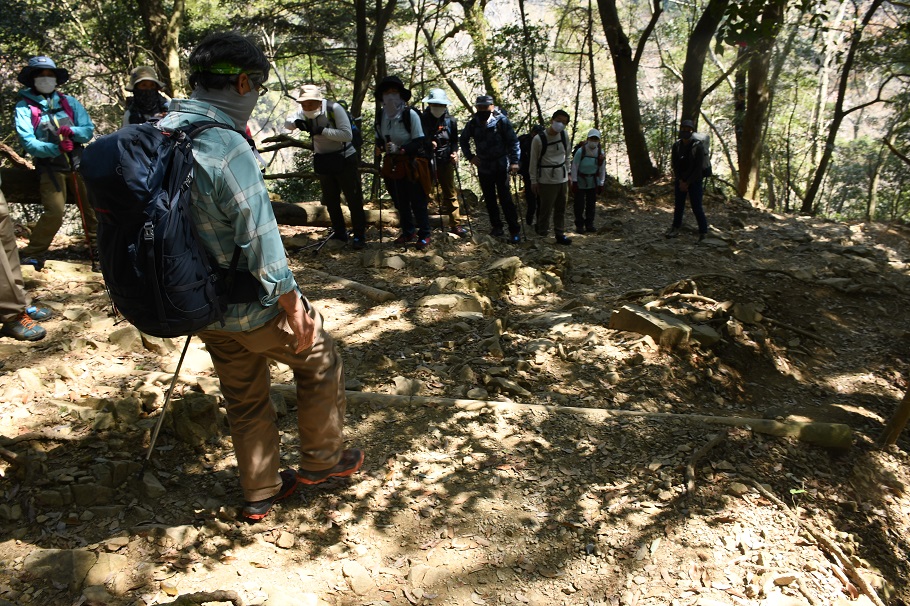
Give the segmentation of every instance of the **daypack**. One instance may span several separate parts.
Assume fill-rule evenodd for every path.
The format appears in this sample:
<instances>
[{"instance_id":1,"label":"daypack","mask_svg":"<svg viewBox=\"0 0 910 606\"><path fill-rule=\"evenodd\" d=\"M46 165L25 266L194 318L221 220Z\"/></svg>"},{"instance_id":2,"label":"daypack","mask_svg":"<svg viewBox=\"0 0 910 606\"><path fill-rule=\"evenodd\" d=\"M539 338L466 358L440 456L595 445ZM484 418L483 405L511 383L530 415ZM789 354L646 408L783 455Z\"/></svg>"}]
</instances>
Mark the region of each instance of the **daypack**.
<instances>
[{"instance_id":1,"label":"daypack","mask_svg":"<svg viewBox=\"0 0 910 606\"><path fill-rule=\"evenodd\" d=\"M338 128L335 122L334 108L336 105L341 107L347 115L352 131L352 139L351 144L359 153L363 143L362 131L358 123L360 119L355 119L348 110L345 103L339 101L326 104L326 116L332 129ZM312 121L304 117L304 121L308 126L312 127Z\"/></svg>"},{"instance_id":2,"label":"daypack","mask_svg":"<svg viewBox=\"0 0 910 606\"><path fill-rule=\"evenodd\" d=\"M259 298L261 286L252 273L236 271L241 251L236 246L230 268L219 268L202 245L190 212L191 185L194 177L193 137L210 128L231 128L222 124L207 121L172 130L164 130L151 123L131 125L98 139L85 150L81 172L99 221L97 242L102 272L112 302L122 315L139 330L150 335L164 338L192 334L222 319L228 303L250 302Z\"/></svg>"},{"instance_id":3,"label":"daypack","mask_svg":"<svg viewBox=\"0 0 910 606\"><path fill-rule=\"evenodd\" d=\"M533 138L544 131L546 129L541 125L535 125L531 127L531 131L523 134L518 137L520 152L520 173L529 174L530 168L530 151Z\"/></svg>"},{"instance_id":4,"label":"daypack","mask_svg":"<svg viewBox=\"0 0 910 606\"><path fill-rule=\"evenodd\" d=\"M31 121L34 128L39 126L42 115L58 112L62 108L72 123L75 124L75 117L74 112L68 100L66 95L58 93L60 101L60 108L53 110L53 112L46 110L32 99L26 97L25 99L30 108L31 114Z\"/></svg>"},{"instance_id":5,"label":"daypack","mask_svg":"<svg viewBox=\"0 0 910 606\"><path fill-rule=\"evenodd\" d=\"M598 169L604 164L605 160L605 155L602 147L600 143L598 143L597 165ZM572 155L573 161L575 156L579 149L583 148L587 144L587 139L575 145L572 151Z\"/></svg>"},{"instance_id":6,"label":"daypack","mask_svg":"<svg viewBox=\"0 0 910 606\"><path fill-rule=\"evenodd\" d=\"M693 144L693 155L696 144L701 146L704 151L703 159L702 172L702 177L709 177L713 176L710 158L710 134L695 132L692 134Z\"/></svg>"},{"instance_id":7,"label":"daypack","mask_svg":"<svg viewBox=\"0 0 910 606\"><path fill-rule=\"evenodd\" d=\"M541 173L543 168L557 168L560 166L565 166L564 164L560 165L543 165L541 162L545 155L549 144L545 129L536 135L540 138L541 142L540 152L538 158L538 177ZM568 137L566 132L564 129L561 133L561 140L557 145L561 143L564 149L568 154Z\"/></svg>"}]
</instances>

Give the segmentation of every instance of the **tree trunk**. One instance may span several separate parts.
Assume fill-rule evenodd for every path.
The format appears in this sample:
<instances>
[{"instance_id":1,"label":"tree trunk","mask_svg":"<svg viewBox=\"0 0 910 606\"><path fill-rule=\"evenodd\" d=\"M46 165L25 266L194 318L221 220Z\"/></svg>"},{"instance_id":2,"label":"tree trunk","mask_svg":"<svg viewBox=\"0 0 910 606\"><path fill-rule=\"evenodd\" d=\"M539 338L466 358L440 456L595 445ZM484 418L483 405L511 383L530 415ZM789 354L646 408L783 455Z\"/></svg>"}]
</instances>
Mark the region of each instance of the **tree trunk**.
<instances>
[{"instance_id":1,"label":"tree trunk","mask_svg":"<svg viewBox=\"0 0 910 606\"><path fill-rule=\"evenodd\" d=\"M872 0L867 11L858 27L854 31L848 49L841 74L832 120L828 132L825 145L812 180L802 204L801 213L806 214L813 214L813 207L828 168L835 145L837 134L844 117L849 113L844 110L844 105L849 80L861 38L865 28L885 0Z\"/></svg>"},{"instance_id":2,"label":"tree trunk","mask_svg":"<svg viewBox=\"0 0 910 606\"><path fill-rule=\"evenodd\" d=\"M528 49L532 46L528 26L524 0L518 0L522 26L522 30L525 42L522 51L525 75L527 79L532 103L533 106L536 111L537 120L539 124L544 124L543 114L536 88L534 73L534 67L536 64L536 58L527 56ZM473 109L469 107L469 112Z\"/></svg>"},{"instance_id":3,"label":"tree trunk","mask_svg":"<svg viewBox=\"0 0 910 606\"><path fill-rule=\"evenodd\" d=\"M590 81L594 128L601 129L599 105L596 81L596 72L594 59L593 38L594 35L592 1L588 0L587 15L587 49L589 77Z\"/></svg>"},{"instance_id":4,"label":"tree trunk","mask_svg":"<svg viewBox=\"0 0 910 606\"><path fill-rule=\"evenodd\" d=\"M638 93L637 78L641 51L662 10L662 3L658 0L654 0L654 11L652 18L639 43L639 51L633 56L631 44L621 25L615 0L598 0L599 11L607 42L610 49L617 83L617 98L619 103L624 135L633 183L637 186L643 185L659 176L659 171L652 163L643 130Z\"/></svg>"},{"instance_id":5,"label":"tree trunk","mask_svg":"<svg viewBox=\"0 0 910 606\"><path fill-rule=\"evenodd\" d=\"M689 119L697 122L703 97L702 76L706 56L728 4L730 0L710 0L692 31L688 40L686 56L682 72L683 84L682 107L681 119Z\"/></svg>"},{"instance_id":6,"label":"tree trunk","mask_svg":"<svg viewBox=\"0 0 910 606\"><path fill-rule=\"evenodd\" d=\"M368 30L366 0L355 0L356 32L356 41L357 47L351 107L351 114L357 116L361 114L362 108L368 95L372 91L371 80L373 75L374 67L381 63L381 55L383 48L383 35L396 6L396 0L389 0L387 4L383 6L383 0L376 0L375 7L375 28L371 39ZM384 65L380 65L381 69L375 70L384 74Z\"/></svg>"},{"instance_id":7,"label":"tree trunk","mask_svg":"<svg viewBox=\"0 0 910 606\"><path fill-rule=\"evenodd\" d=\"M738 192L741 197L758 201L760 190L760 163L763 146L763 134L767 119L770 100L769 78L771 57L776 34L783 19L786 0L773 0L766 5L762 15L762 29L775 33L758 40L748 66L746 93L746 107L742 127L741 153L739 159L739 175Z\"/></svg>"},{"instance_id":8,"label":"tree trunk","mask_svg":"<svg viewBox=\"0 0 910 606\"><path fill-rule=\"evenodd\" d=\"M446 82L461 102L464 108L470 112L473 111L473 104L465 95L452 77L448 73L438 54L432 35L423 23L420 28L426 41L426 50L434 64L440 75ZM418 17L418 8L414 0L410 0L410 5L416 17Z\"/></svg>"},{"instance_id":9,"label":"tree trunk","mask_svg":"<svg viewBox=\"0 0 910 606\"><path fill-rule=\"evenodd\" d=\"M179 41L183 18L185 13L185 0L174 0L169 16L161 0L138 0L137 4L139 9L148 42L148 46L155 69L171 95L177 96L183 93L185 85L180 66Z\"/></svg>"},{"instance_id":10,"label":"tree trunk","mask_svg":"<svg viewBox=\"0 0 910 606\"><path fill-rule=\"evenodd\" d=\"M819 76L819 82L810 127L810 141L811 145L808 162L808 166L817 166L825 108L828 101L830 67L839 53L843 35L842 25L848 1L844 0L841 4L836 17L831 26L827 28L823 36L824 44L824 56Z\"/></svg>"},{"instance_id":11,"label":"tree trunk","mask_svg":"<svg viewBox=\"0 0 910 606\"><path fill-rule=\"evenodd\" d=\"M489 26L484 13L486 0L461 0L461 4L465 13L464 20L465 28L472 41L476 66L480 69L485 93L492 96L496 105L501 106L507 105L504 100L494 64L494 59L488 46Z\"/></svg>"}]
</instances>

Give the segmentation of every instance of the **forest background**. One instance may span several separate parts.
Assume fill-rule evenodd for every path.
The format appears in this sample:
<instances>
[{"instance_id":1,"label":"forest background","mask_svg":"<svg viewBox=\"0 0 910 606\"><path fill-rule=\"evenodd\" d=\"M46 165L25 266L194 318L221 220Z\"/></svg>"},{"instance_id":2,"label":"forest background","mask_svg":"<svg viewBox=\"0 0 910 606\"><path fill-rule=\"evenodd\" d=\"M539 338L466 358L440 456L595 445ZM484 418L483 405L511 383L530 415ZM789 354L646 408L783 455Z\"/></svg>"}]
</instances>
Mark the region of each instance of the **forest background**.
<instances>
[{"instance_id":1,"label":"forest background","mask_svg":"<svg viewBox=\"0 0 910 606\"><path fill-rule=\"evenodd\" d=\"M593 126L602 131L609 173L622 182L638 187L669 173L669 150L681 119L692 118L712 139L712 162L718 187L784 213L816 214L846 219L903 221L910 207L910 3L894 0L735 0L626 2L614 0L457 0L327 0L323 1L105 0L6 0L0 15L0 108L0 141L17 146L11 116L19 84L14 79L30 55L47 54L73 75L61 89L82 99L102 135L118 128L127 97L128 74L136 65L153 64L173 97L186 96L186 59L193 46L210 31L234 29L254 36L273 62L269 93L260 101L250 125L258 142L282 133L283 116L296 107L292 96L301 83L313 81L325 86L329 97L347 101L353 115L361 117L366 140L371 139L375 109L372 87L385 74L399 75L411 89L416 106L432 87L444 87L457 104L451 110L462 126L468 118L475 94L490 93L507 112L520 134L562 107L571 113L570 135L579 142ZM306 165L309 152L287 142L265 148L272 179ZM269 187L290 198L310 194L308 182L277 179Z\"/></svg>"}]
</instances>

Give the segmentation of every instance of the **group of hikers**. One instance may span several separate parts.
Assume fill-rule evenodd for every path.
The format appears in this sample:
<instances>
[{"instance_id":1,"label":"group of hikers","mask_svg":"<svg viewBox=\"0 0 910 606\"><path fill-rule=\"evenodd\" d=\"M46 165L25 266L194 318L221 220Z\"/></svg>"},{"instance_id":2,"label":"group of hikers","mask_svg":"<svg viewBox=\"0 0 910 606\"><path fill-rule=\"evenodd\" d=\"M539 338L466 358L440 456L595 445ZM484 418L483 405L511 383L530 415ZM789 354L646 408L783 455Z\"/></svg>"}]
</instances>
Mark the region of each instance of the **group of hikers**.
<instances>
[{"instance_id":1,"label":"group of hikers","mask_svg":"<svg viewBox=\"0 0 910 606\"><path fill-rule=\"evenodd\" d=\"M129 89L133 94L123 120L124 127L153 120L165 132L213 122L223 127L200 130L193 138L194 175L190 190L190 215L202 247L217 266L255 279L258 297L227 302L221 321L192 334L204 341L221 384L244 498L239 517L252 523L265 517L275 503L292 495L299 484L316 484L355 473L364 463L364 451L343 446L345 402L343 361L317 310L303 295L290 268L254 147L249 142L247 123L269 79L270 62L253 40L230 31L208 35L189 56L191 94L188 99L168 99L153 69L144 66L132 71ZM409 105L411 93L397 76L381 78L373 91L378 105L374 152L382 157L381 174L398 212L401 230L395 244L427 248L431 235L427 200L435 181L439 185L442 214L448 215L450 231L459 236L468 235L459 208L459 152L476 168L493 235L518 243L523 230L508 180L522 171L529 202L525 219L541 237L549 234L551 221L556 244L567 245L565 216L569 188L575 193L575 228L580 232L594 230L595 201L606 181L600 133L591 128L583 145L571 152L565 130L571 118L561 109L530 141L524 172L519 141L507 117L487 94L476 97L474 114L461 131L447 109L453 104L441 88L429 91L422 113ZM81 147L93 138L94 126L83 106L73 97L56 91L70 76L45 56L32 57L17 77L24 86L15 110L17 134L39 170L41 199L45 209L24 249L20 252L1 193L4 284L0 285L3 336L37 341L46 334L38 323L52 313L26 304L18 253L29 263L47 251L62 221L67 186L75 187L90 250L95 249L96 220L77 173ZM319 85L306 84L296 98L301 107L286 117L285 128L302 130L312 136L315 168L332 221L332 237L363 249L367 235L359 166L359 129L343 105L328 100ZM269 397L269 359L291 367L297 384L299 467L281 470L276 416ZM691 196L702 234L708 227L701 210L701 177L685 144L689 126L684 122L680 150L675 151L677 210L671 230L675 236L683 218L678 194ZM350 210L352 231L349 235L341 207L342 193ZM111 218L102 214L102 233Z\"/></svg>"}]
</instances>

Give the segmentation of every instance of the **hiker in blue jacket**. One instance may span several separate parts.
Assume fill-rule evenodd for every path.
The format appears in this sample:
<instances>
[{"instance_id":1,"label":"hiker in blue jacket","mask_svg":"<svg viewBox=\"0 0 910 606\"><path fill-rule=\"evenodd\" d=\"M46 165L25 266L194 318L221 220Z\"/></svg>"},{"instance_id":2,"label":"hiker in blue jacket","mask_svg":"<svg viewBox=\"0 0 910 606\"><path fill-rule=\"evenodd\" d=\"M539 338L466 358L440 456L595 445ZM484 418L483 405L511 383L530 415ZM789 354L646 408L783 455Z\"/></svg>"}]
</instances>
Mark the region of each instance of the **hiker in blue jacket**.
<instances>
[{"instance_id":1,"label":"hiker in blue jacket","mask_svg":"<svg viewBox=\"0 0 910 606\"><path fill-rule=\"evenodd\" d=\"M20 98L14 109L14 123L19 140L26 153L33 157L36 168L39 172L39 191L44 210L31 232L29 244L19 252L24 262L46 252L63 222L67 186L76 186L76 198L80 203L87 244L94 247L97 222L94 211L88 202L84 184L76 171L83 145L92 139L95 126L82 104L74 97L58 93L56 88L69 80L69 71L58 68L48 56L36 56L29 59L27 66L20 71L17 80L26 87L17 93Z\"/></svg>"},{"instance_id":2,"label":"hiker in blue jacket","mask_svg":"<svg viewBox=\"0 0 910 606\"><path fill-rule=\"evenodd\" d=\"M511 195L509 184L509 173L518 174L520 155L518 139L511 124L506 115L495 107L492 96L480 94L475 101L475 114L467 123L460 136L460 144L464 157L477 167L478 178L486 205L492 229L491 236L504 236L503 224L497 203L497 193L510 234L510 243L520 243L520 225L516 208ZM471 150L470 142L473 138L475 151Z\"/></svg>"}]
</instances>

